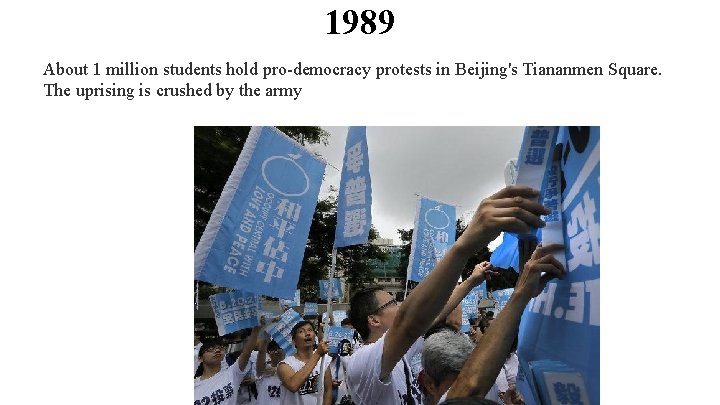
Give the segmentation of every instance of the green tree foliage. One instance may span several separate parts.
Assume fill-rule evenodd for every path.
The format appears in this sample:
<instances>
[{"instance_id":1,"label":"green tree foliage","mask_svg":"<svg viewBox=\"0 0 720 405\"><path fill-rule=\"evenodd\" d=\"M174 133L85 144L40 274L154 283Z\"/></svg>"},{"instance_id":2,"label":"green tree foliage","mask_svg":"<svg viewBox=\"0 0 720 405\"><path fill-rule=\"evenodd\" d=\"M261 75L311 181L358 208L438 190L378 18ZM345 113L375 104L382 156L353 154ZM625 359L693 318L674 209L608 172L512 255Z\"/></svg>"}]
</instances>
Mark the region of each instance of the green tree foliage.
<instances>
[{"instance_id":1,"label":"green tree foliage","mask_svg":"<svg viewBox=\"0 0 720 405\"><path fill-rule=\"evenodd\" d=\"M332 195L327 198L318 202L311 226L300 276L299 286L302 300L324 303L319 297L319 280L327 278L332 262L332 251L337 221L337 195ZM371 244L344 247L337 250L335 273L336 277L345 277L350 290L364 287L372 282L371 270L368 264L369 259L385 260L387 255L381 251L379 247ZM375 228L371 227L369 237L371 241L377 239L379 236Z\"/></svg>"}]
</instances>

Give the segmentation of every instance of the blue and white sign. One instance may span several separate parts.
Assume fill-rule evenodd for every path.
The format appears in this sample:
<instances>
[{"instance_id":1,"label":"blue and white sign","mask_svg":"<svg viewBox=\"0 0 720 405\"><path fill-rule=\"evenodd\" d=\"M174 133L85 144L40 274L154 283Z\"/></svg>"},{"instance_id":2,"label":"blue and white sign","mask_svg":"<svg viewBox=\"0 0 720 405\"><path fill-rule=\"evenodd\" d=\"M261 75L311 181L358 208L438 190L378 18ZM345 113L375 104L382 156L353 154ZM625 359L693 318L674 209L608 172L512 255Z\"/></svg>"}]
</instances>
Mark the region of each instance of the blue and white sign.
<instances>
[{"instance_id":1,"label":"blue and white sign","mask_svg":"<svg viewBox=\"0 0 720 405\"><path fill-rule=\"evenodd\" d=\"M331 354L346 353L352 350L353 334L353 329L340 327L341 326L329 326L326 339L329 343L329 353Z\"/></svg>"},{"instance_id":2,"label":"blue and white sign","mask_svg":"<svg viewBox=\"0 0 720 405\"><path fill-rule=\"evenodd\" d=\"M253 127L195 251L195 278L218 285L280 298L292 298L297 287L300 269L325 167L325 163L284 134L272 127Z\"/></svg>"},{"instance_id":3,"label":"blue and white sign","mask_svg":"<svg viewBox=\"0 0 720 405\"><path fill-rule=\"evenodd\" d=\"M490 262L493 266L506 269L513 268L516 272L520 272L519 265L518 239L515 234L507 232L503 232L503 236L502 243L495 248L490 257Z\"/></svg>"},{"instance_id":4,"label":"blue and white sign","mask_svg":"<svg viewBox=\"0 0 720 405\"><path fill-rule=\"evenodd\" d=\"M485 280L483 280L483 282L479 285L473 288L470 292L476 294L478 300L488 299L487 290L487 285Z\"/></svg>"},{"instance_id":5,"label":"blue and white sign","mask_svg":"<svg viewBox=\"0 0 720 405\"><path fill-rule=\"evenodd\" d=\"M342 320L346 318L348 318L347 312L344 310L334 310L332 311L333 315L334 324L339 325ZM328 322L329 320L329 316L327 312L326 312L324 313L323 314L323 322Z\"/></svg>"},{"instance_id":6,"label":"blue and white sign","mask_svg":"<svg viewBox=\"0 0 720 405\"><path fill-rule=\"evenodd\" d=\"M345 149L345 154L341 176L337 212L337 223L334 248L367 243L372 220L371 211L372 195L367 142L366 137L366 127L349 127Z\"/></svg>"},{"instance_id":7,"label":"blue and white sign","mask_svg":"<svg viewBox=\"0 0 720 405\"><path fill-rule=\"evenodd\" d=\"M467 333L470 329L469 319L477 319L478 315L478 297L475 291L471 290L471 292L466 295L461 302L462 318L461 329L463 333Z\"/></svg>"},{"instance_id":8,"label":"blue and white sign","mask_svg":"<svg viewBox=\"0 0 720 405\"><path fill-rule=\"evenodd\" d=\"M333 299L338 300L343 297L343 293L340 280L339 278L332 278L332 295ZM328 289L329 291L328 285L330 284L330 280L319 280L319 294L320 298L328 300Z\"/></svg>"},{"instance_id":9,"label":"blue and white sign","mask_svg":"<svg viewBox=\"0 0 720 405\"><path fill-rule=\"evenodd\" d=\"M515 184L520 185L529 186L541 191L541 196L544 191L545 186L547 182L547 174L553 160L553 154L556 142L559 127L526 127L518 158L518 163L517 176ZM524 237L533 237L534 233L523 235L520 236Z\"/></svg>"},{"instance_id":10,"label":"blue and white sign","mask_svg":"<svg viewBox=\"0 0 720 405\"><path fill-rule=\"evenodd\" d=\"M541 235L540 239L543 245L560 244L564 244L564 227L562 219L561 192L561 174L560 159L553 161L548 170L546 185L543 196L543 205L547 208L551 210L550 214L543 216L543 220L546 222L546 226L541 229ZM563 251L554 253L554 257L564 266L566 266L565 259L565 255Z\"/></svg>"},{"instance_id":11,"label":"blue and white sign","mask_svg":"<svg viewBox=\"0 0 720 405\"><path fill-rule=\"evenodd\" d=\"M300 291L298 288L295 292L294 299L280 299L280 304L284 306L300 306L301 302L300 297Z\"/></svg>"},{"instance_id":12,"label":"blue and white sign","mask_svg":"<svg viewBox=\"0 0 720 405\"><path fill-rule=\"evenodd\" d=\"M547 360L560 362L582 377L587 397L590 401L582 403L595 405L600 403L600 164L600 127L562 127L558 137L563 149L561 156L561 184L565 184L561 193L561 212L565 245L566 279L550 281L544 291L530 302L523 315L521 322L518 353L526 374L532 374L527 370L529 362ZM571 386L572 381L568 380L557 390L559 396L576 392L576 388ZM534 395L537 403L539 392L517 384L524 395Z\"/></svg>"},{"instance_id":13,"label":"blue and white sign","mask_svg":"<svg viewBox=\"0 0 720 405\"><path fill-rule=\"evenodd\" d=\"M282 314L279 321L271 324L266 331L272 339L276 341L280 347L284 350L287 356L293 355L296 351L292 339L291 332L293 327L299 322L303 320L298 313L291 309L289 309L284 313Z\"/></svg>"},{"instance_id":14,"label":"blue and white sign","mask_svg":"<svg viewBox=\"0 0 720 405\"><path fill-rule=\"evenodd\" d=\"M259 325L258 316L258 312L261 307L260 296L255 294L248 293L241 291L232 291L232 292L216 294L209 297L209 300L214 313L219 336L221 336L241 330Z\"/></svg>"},{"instance_id":15,"label":"blue and white sign","mask_svg":"<svg viewBox=\"0 0 720 405\"><path fill-rule=\"evenodd\" d=\"M318 315L318 305L317 303L309 302L305 302L303 315L305 316L309 316Z\"/></svg>"},{"instance_id":16,"label":"blue and white sign","mask_svg":"<svg viewBox=\"0 0 720 405\"><path fill-rule=\"evenodd\" d=\"M409 280L420 282L426 277L455 241L456 233L456 207L437 201L422 197L418 202L407 274Z\"/></svg>"},{"instance_id":17,"label":"blue and white sign","mask_svg":"<svg viewBox=\"0 0 720 405\"><path fill-rule=\"evenodd\" d=\"M495 301L495 305L494 309L495 317L500 313L505 306L509 300L515 288L509 288L507 289L498 290L492 292L492 297Z\"/></svg>"}]
</instances>

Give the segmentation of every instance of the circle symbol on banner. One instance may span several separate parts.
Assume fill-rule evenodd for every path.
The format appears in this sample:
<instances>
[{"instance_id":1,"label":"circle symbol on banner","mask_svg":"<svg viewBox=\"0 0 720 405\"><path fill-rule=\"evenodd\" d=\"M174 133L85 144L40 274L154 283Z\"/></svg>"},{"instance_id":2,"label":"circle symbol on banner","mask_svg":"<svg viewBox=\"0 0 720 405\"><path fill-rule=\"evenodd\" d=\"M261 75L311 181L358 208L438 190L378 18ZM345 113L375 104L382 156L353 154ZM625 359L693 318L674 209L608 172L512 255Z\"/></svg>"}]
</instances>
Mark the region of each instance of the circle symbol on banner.
<instances>
[{"instance_id":1,"label":"circle symbol on banner","mask_svg":"<svg viewBox=\"0 0 720 405\"><path fill-rule=\"evenodd\" d=\"M554 316L559 319L563 317L564 315L564 308L561 307L557 307L554 311Z\"/></svg>"},{"instance_id":2,"label":"circle symbol on banner","mask_svg":"<svg viewBox=\"0 0 720 405\"><path fill-rule=\"evenodd\" d=\"M301 196L307 192L309 188L309 179L304 169L294 160L301 156L299 155L288 155L291 157L279 156L272 156L265 160L262 165L262 175L264 180L270 188L279 194L289 197L294 197Z\"/></svg>"},{"instance_id":3,"label":"circle symbol on banner","mask_svg":"<svg viewBox=\"0 0 720 405\"><path fill-rule=\"evenodd\" d=\"M450 223L450 219L448 215L440 209L440 206L436 206L436 207L429 210L425 213L424 219L428 226L435 229L444 229L448 227Z\"/></svg>"}]
</instances>

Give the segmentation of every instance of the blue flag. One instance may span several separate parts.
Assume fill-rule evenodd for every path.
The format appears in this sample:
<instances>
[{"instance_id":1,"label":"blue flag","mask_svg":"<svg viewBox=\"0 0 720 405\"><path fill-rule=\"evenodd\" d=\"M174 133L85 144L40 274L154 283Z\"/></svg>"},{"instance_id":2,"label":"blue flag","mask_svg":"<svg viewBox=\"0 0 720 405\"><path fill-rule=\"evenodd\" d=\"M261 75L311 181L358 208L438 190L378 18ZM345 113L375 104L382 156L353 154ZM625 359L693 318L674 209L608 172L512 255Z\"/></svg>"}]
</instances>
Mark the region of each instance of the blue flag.
<instances>
[{"instance_id":1,"label":"blue flag","mask_svg":"<svg viewBox=\"0 0 720 405\"><path fill-rule=\"evenodd\" d=\"M547 176L548 170L551 165L559 127L526 127L518 158L517 178L515 184L533 187L543 193L547 180ZM530 233L519 236L524 237L533 237L536 233ZM517 272L520 269L515 268Z\"/></svg>"},{"instance_id":2,"label":"blue flag","mask_svg":"<svg viewBox=\"0 0 720 405\"><path fill-rule=\"evenodd\" d=\"M455 206L450 205L423 197L418 202L407 274L409 280L420 282L426 277L455 241L456 233L456 210Z\"/></svg>"},{"instance_id":3,"label":"blue flag","mask_svg":"<svg viewBox=\"0 0 720 405\"><path fill-rule=\"evenodd\" d=\"M340 280L339 278L332 278L332 298L338 300L343 297L343 293ZM324 299L328 299L328 288L329 280L319 280L319 294L320 298Z\"/></svg>"},{"instance_id":4,"label":"blue flag","mask_svg":"<svg viewBox=\"0 0 720 405\"><path fill-rule=\"evenodd\" d=\"M490 257L490 263L494 266L507 269L512 267L516 272L520 272L519 265L518 238L514 233L503 232L503 238L502 243L495 248Z\"/></svg>"},{"instance_id":5,"label":"blue flag","mask_svg":"<svg viewBox=\"0 0 720 405\"><path fill-rule=\"evenodd\" d=\"M325 167L325 163L284 134L272 127L253 127L195 251L195 278L218 285L280 298L292 298L297 287L300 269Z\"/></svg>"},{"instance_id":6,"label":"blue flag","mask_svg":"<svg viewBox=\"0 0 720 405\"><path fill-rule=\"evenodd\" d=\"M266 330L270 337L277 342L280 347L284 350L287 357L297 352L292 340L291 332L293 327L299 322L303 320L298 313L291 309L289 309L284 313L282 314L279 321L270 325Z\"/></svg>"},{"instance_id":7,"label":"blue flag","mask_svg":"<svg viewBox=\"0 0 720 405\"><path fill-rule=\"evenodd\" d=\"M349 127L345 150L345 154L341 176L337 212L337 225L334 245L336 248L353 245L367 243L372 220L371 215L372 196L368 152L365 127Z\"/></svg>"},{"instance_id":8,"label":"blue flag","mask_svg":"<svg viewBox=\"0 0 720 405\"><path fill-rule=\"evenodd\" d=\"M523 315L521 322L518 352L526 379L517 384L527 399L529 394L539 403L540 392L540 387L533 386L532 381L538 378L530 369L530 362L551 361L561 365L568 373L544 381L555 381L561 389L556 394L563 395L571 389L579 395L587 395L590 404L600 404L600 189L599 185L600 167L600 127L562 127L559 136L559 142L562 146L561 171L562 192L561 201L567 275L564 280L554 280L548 283L544 291L530 302ZM581 380L587 392L577 392Z\"/></svg>"},{"instance_id":9,"label":"blue flag","mask_svg":"<svg viewBox=\"0 0 720 405\"><path fill-rule=\"evenodd\" d=\"M221 336L258 325L259 325L258 312L261 307L259 295L248 293L241 291L234 291L230 292L217 294L210 296L209 300L214 313L219 336Z\"/></svg>"}]
</instances>

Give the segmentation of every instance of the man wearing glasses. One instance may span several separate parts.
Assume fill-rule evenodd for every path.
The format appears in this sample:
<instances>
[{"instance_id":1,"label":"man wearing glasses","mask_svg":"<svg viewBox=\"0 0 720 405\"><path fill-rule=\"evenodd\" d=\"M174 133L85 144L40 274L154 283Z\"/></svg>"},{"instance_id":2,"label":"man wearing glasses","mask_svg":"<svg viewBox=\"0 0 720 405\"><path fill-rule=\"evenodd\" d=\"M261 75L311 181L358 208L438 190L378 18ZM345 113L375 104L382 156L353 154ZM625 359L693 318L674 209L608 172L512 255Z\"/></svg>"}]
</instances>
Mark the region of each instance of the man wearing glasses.
<instances>
[{"instance_id":1,"label":"man wearing glasses","mask_svg":"<svg viewBox=\"0 0 720 405\"><path fill-rule=\"evenodd\" d=\"M365 343L347 361L349 385L353 393L353 399L357 405L394 404L420 404L421 400L416 381L410 370L409 359L422 350L422 336L438 317L451 311L457 303L452 304L452 308L445 308L467 261L474 253L486 246L502 232L527 233L545 225L540 216L550 212L537 201L538 191L527 187L509 186L482 201L464 232L430 273L414 290L399 308L390 294L378 288L365 289L358 292L351 298L349 318Z\"/></svg>"}]
</instances>

